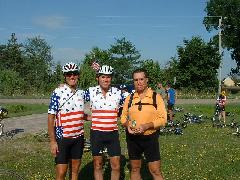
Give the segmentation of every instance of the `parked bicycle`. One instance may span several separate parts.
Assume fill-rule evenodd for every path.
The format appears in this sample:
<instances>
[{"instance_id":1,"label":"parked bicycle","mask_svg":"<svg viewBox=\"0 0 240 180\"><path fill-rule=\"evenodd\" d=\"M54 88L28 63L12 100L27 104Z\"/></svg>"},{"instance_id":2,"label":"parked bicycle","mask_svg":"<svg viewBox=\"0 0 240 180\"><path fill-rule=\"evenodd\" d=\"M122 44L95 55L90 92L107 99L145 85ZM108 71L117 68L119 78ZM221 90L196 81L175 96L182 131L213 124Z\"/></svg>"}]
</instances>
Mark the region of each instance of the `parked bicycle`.
<instances>
[{"instance_id":1,"label":"parked bicycle","mask_svg":"<svg viewBox=\"0 0 240 180\"><path fill-rule=\"evenodd\" d=\"M239 125L235 127L235 131L231 134L238 136L240 136L240 125Z\"/></svg>"},{"instance_id":2,"label":"parked bicycle","mask_svg":"<svg viewBox=\"0 0 240 180\"><path fill-rule=\"evenodd\" d=\"M159 133L160 131L160 135L174 135L172 134L179 135L183 135L183 131L181 127L181 123L178 121L171 121L167 123L165 127L161 128L160 127Z\"/></svg>"},{"instance_id":3,"label":"parked bicycle","mask_svg":"<svg viewBox=\"0 0 240 180\"><path fill-rule=\"evenodd\" d=\"M4 128L3 120L6 116L7 117L8 114L8 110L7 109L2 107L1 105L0 107L0 136L2 136L4 132L3 128Z\"/></svg>"},{"instance_id":4,"label":"parked bicycle","mask_svg":"<svg viewBox=\"0 0 240 180\"><path fill-rule=\"evenodd\" d=\"M215 127L224 127L224 124L220 121L221 109L219 106L219 104L216 104L215 110L214 114L212 118L212 126Z\"/></svg>"}]
</instances>

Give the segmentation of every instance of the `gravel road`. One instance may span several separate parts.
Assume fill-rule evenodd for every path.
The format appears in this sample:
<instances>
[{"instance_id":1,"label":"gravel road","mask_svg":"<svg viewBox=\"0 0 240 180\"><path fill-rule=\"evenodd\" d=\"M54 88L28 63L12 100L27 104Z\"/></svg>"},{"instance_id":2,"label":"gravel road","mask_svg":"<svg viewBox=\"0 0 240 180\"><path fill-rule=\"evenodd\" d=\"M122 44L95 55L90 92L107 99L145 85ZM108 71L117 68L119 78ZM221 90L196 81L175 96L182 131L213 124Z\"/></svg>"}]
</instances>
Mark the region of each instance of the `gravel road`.
<instances>
[{"instance_id":1,"label":"gravel road","mask_svg":"<svg viewBox=\"0 0 240 180\"><path fill-rule=\"evenodd\" d=\"M13 130L16 132L15 136L18 137L16 136L22 135L28 133L36 133L42 130L47 130L47 113L42 113L44 114L36 114L19 117L10 118L6 118L3 120L4 126L4 130L5 132ZM47 104L49 103L49 99L0 99L0 105L4 103L16 103L41 104ZM176 104L176 106L183 104L212 104L216 103L214 99L177 99ZM240 104L240 100L238 99L230 99L229 98L228 103L236 103Z\"/></svg>"}]
</instances>

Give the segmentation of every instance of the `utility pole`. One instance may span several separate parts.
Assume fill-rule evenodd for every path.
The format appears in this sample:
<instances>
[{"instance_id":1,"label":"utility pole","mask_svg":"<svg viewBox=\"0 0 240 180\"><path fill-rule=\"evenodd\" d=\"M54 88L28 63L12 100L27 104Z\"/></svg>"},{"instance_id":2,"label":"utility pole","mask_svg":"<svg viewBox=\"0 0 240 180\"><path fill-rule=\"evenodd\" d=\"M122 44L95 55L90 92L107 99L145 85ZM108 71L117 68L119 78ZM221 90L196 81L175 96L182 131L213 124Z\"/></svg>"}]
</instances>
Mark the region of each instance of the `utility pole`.
<instances>
[{"instance_id":1,"label":"utility pole","mask_svg":"<svg viewBox=\"0 0 240 180\"><path fill-rule=\"evenodd\" d=\"M221 31L222 23L222 16L220 16L219 19L219 35L218 33L219 37L219 49L220 61L218 73L219 86L218 87L218 96L221 92L221 81L222 83L221 76L222 62L222 44L221 33L222 29Z\"/></svg>"},{"instance_id":2,"label":"utility pole","mask_svg":"<svg viewBox=\"0 0 240 180\"><path fill-rule=\"evenodd\" d=\"M217 97L221 92L221 81L222 83L221 77L222 61L222 37L221 39L222 32L221 34L222 30L222 21L223 17L221 16L206 16L206 18L218 18L219 20L218 28L219 32L218 30L219 42L219 51L218 49L220 57L220 62L218 70L218 92Z\"/></svg>"}]
</instances>

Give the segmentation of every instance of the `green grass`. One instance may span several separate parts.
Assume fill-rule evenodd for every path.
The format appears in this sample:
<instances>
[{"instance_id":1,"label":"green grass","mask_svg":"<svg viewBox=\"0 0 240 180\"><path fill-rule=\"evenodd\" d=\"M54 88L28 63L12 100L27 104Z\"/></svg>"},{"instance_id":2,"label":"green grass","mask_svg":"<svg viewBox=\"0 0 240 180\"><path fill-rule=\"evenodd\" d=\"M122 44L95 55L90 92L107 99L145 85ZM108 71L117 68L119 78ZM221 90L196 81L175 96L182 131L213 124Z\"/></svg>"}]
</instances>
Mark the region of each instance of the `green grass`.
<instances>
[{"instance_id":1,"label":"green grass","mask_svg":"<svg viewBox=\"0 0 240 180\"><path fill-rule=\"evenodd\" d=\"M48 108L48 105L42 104L20 104L16 103L14 104L10 103L12 104L2 104L0 105L8 110L8 118L11 117L15 117L27 115L33 114L46 113Z\"/></svg>"},{"instance_id":2,"label":"green grass","mask_svg":"<svg viewBox=\"0 0 240 180\"><path fill-rule=\"evenodd\" d=\"M240 138L231 134L234 130L230 128L220 128L212 127L210 119L206 119L206 122L201 124L190 124L183 131L183 135L168 135L160 136L161 159L162 167L162 171L166 180L207 179L211 180L216 179L239 179L240 175L240 145L239 147ZM23 179L34 179L38 180L47 179L54 179L54 160L50 153L48 141L43 132L36 135L31 135L17 139L7 140L0 140L0 179L18 179L20 178L15 178L13 173L9 176L1 176L2 169L19 174L25 178ZM203 114L210 118L212 115L215 107L211 105L182 105L184 112L176 113L175 119L181 120L184 113L189 112L197 114ZM93 179L93 169L91 153L88 152L83 155L80 177L82 179ZM125 135L121 130L120 135L123 158L122 159L121 179L129 179L129 165L126 148ZM235 113L235 120L240 123L240 105L236 104L228 104L225 110ZM149 173L145 164L142 169L143 179L146 180L151 179ZM104 167L104 179L109 179L110 175L110 168L107 162ZM89 122L85 124L86 137L89 137ZM232 117L227 117L227 122L231 122Z\"/></svg>"}]
</instances>

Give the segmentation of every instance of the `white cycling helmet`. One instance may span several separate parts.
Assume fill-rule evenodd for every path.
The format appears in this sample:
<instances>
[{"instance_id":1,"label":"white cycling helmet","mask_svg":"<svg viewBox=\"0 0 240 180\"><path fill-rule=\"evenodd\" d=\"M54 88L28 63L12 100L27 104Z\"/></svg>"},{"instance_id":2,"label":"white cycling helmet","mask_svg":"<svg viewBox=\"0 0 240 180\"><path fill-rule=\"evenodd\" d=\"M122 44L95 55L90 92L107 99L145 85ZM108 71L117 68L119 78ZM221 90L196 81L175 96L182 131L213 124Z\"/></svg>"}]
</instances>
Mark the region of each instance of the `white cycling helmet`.
<instances>
[{"instance_id":1,"label":"white cycling helmet","mask_svg":"<svg viewBox=\"0 0 240 180\"><path fill-rule=\"evenodd\" d=\"M74 72L74 71L77 72L75 71L79 72L79 68L78 65L72 62L68 62L70 63L66 63L62 68L63 73Z\"/></svg>"},{"instance_id":2,"label":"white cycling helmet","mask_svg":"<svg viewBox=\"0 0 240 180\"><path fill-rule=\"evenodd\" d=\"M101 66L98 72L98 74L112 75L113 73L113 68L112 67L107 65L102 65L104 66Z\"/></svg>"}]
</instances>

